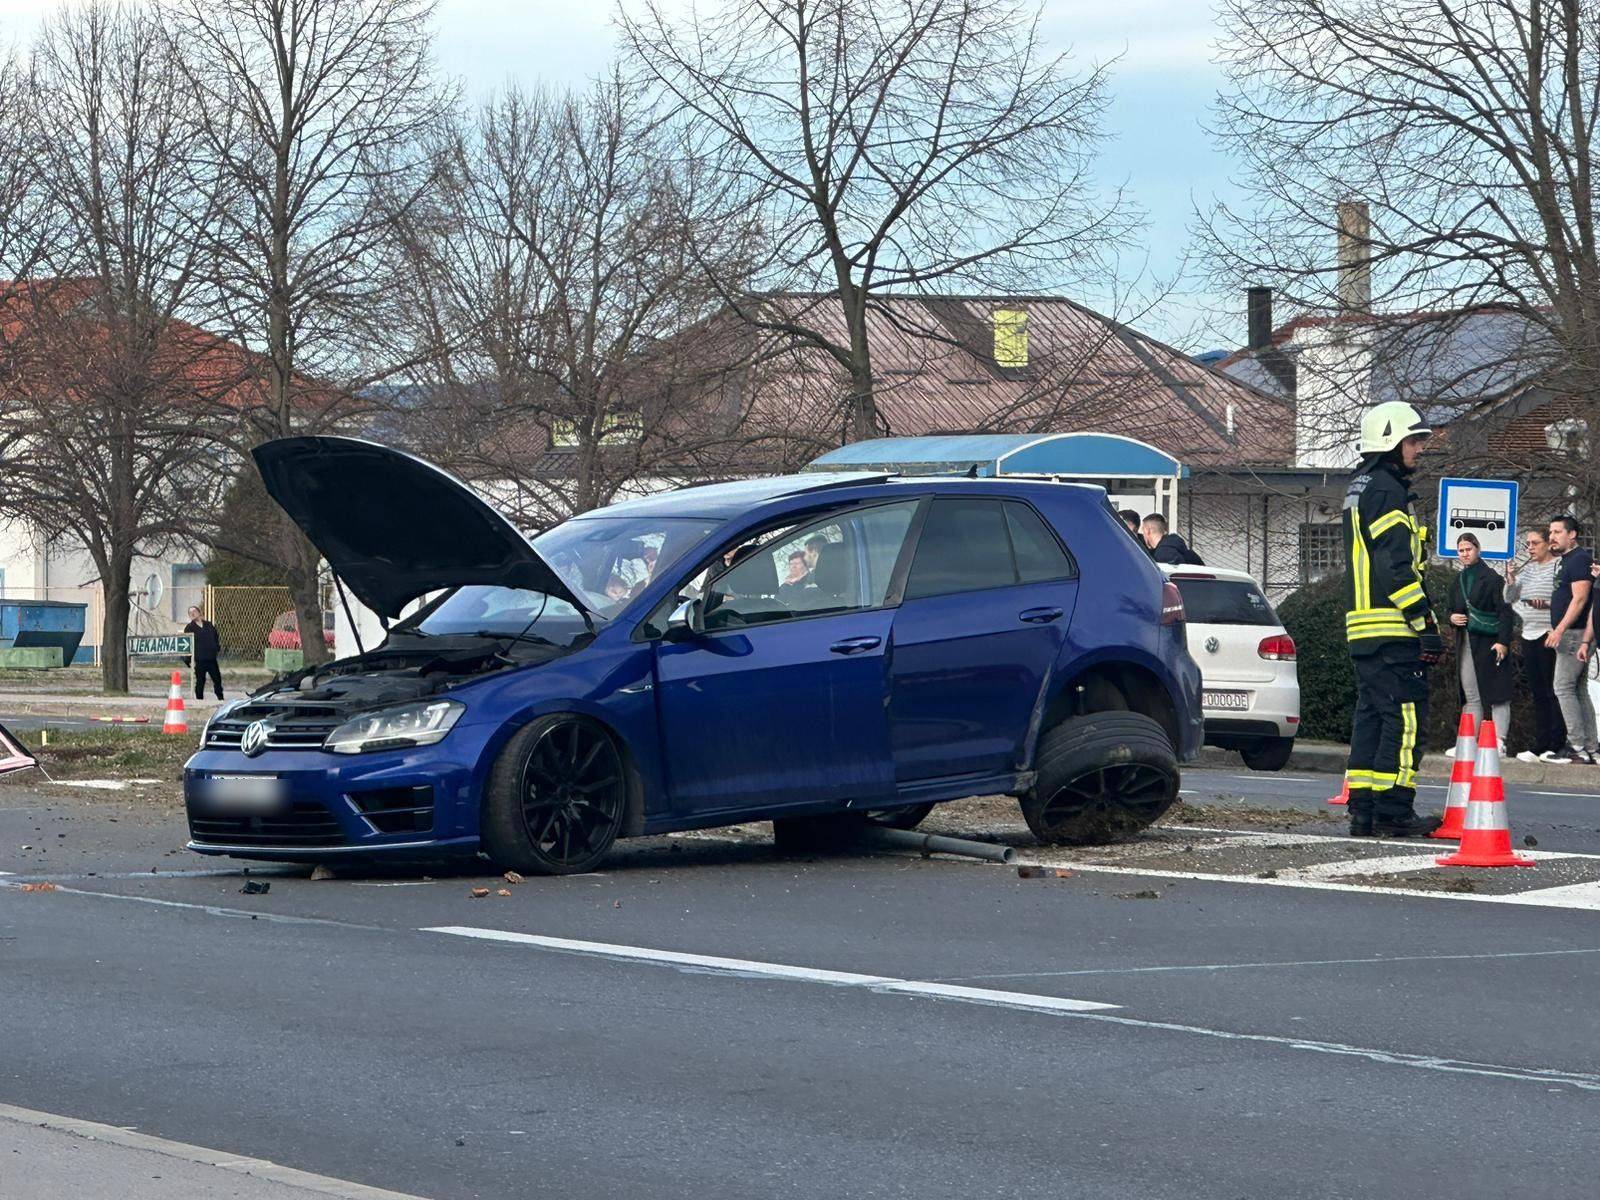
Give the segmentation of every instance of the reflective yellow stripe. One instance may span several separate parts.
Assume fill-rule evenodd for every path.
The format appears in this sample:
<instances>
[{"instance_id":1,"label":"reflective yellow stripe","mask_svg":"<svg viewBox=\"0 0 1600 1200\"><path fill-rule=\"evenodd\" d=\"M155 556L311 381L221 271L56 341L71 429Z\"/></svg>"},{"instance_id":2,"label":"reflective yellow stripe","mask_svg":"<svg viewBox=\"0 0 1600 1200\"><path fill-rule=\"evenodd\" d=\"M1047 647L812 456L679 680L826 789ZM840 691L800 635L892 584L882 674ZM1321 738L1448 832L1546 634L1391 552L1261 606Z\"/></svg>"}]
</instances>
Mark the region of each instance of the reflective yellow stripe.
<instances>
[{"instance_id":1,"label":"reflective yellow stripe","mask_svg":"<svg viewBox=\"0 0 1600 1200\"><path fill-rule=\"evenodd\" d=\"M1414 757L1417 735L1416 707L1414 702L1402 702L1401 707L1403 729L1396 782L1396 786L1409 787L1413 786L1416 774Z\"/></svg>"},{"instance_id":2,"label":"reflective yellow stripe","mask_svg":"<svg viewBox=\"0 0 1600 1200\"><path fill-rule=\"evenodd\" d=\"M1359 510L1352 510L1351 515L1351 562L1350 567L1354 581L1355 607L1357 611L1371 609L1371 602L1369 568L1367 552L1360 529Z\"/></svg>"},{"instance_id":3,"label":"reflective yellow stripe","mask_svg":"<svg viewBox=\"0 0 1600 1200\"><path fill-rule=\"evenodd\" d=\"M1402 525L1414 529L1414 525L1408 514L1400 510L1395 510L1381 516L1369 526L1370 535L1375 539L1388 530L1398 525Z\"/></svg>"},{"instance_id":4,"label":"reflective yellow stripe","mask_svg":"<svg viewBox=\"0 0 1600 1200\"><path fill-rule=\"evenodd\" d=\"M1419 635L1406 626L1402 625L1391 629L1387 627L1347 632L1347 641L1372 640L1382 638L1409 638L1416 639Z\"/></svg>"},{"instance_id":5,"label":"reflective yellow stripe","mask_svg":"<svg viewBox=\"0 0 1600 1200\"><path fill-rule=\"evenodd\" d=\"M1411 604L1422 601L1424 597L1424 593L1420 583L1412 582L1391 593L1389 597L1396 607L1402 609Z\"/></svg>"},{"instance_id":6,"label":"reflective yellow stripe","mask_svg":"<svg viewBox=\"0 0 1600 1200\"><path fill-rule=\"evenodd\" d=\"M1345 776L1345 781L1351 788L1371 788L1373 772L1369 770L1347 769Z\"/></svg>"},{"instance_id":7,"label":"reflective yellow stripe","mask_svg":"<svg viewBox=\"0 0 1600 1200\"><path fill-rule=\"evenodd\" d=\"M1393 774L1372 772L1372 787L1377 790L1385 790L1396 786L1397 776Z\"/></svg>"}]
</instances>

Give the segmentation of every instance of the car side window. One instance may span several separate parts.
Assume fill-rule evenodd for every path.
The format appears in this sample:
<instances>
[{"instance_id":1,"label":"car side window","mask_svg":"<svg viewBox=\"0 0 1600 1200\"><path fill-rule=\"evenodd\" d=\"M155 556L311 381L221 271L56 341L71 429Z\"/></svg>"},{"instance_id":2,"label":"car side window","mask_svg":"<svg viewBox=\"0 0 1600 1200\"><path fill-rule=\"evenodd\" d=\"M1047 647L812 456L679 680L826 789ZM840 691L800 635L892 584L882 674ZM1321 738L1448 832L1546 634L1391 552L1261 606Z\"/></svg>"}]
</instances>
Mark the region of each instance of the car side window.
<instances>
[{"instance_id":1,"label":"car side window","mask_svg":"<svg viewBox=\"0 0 1600 1200\"><path fill-rule=\"evenodd\" d=\"M885 603L895 566L917 507L916 500L831 514L817 521L770 530L726 553L727 568L710 580L705 589L704 616L707 630L762 624L827 613L880 607Z\"/></svg>"},{"instance_id":2,"label":"car side window","mask_svg":"<svg viewBox=\"0 0 1600 1200\"><path fill-rule=\"evenodd\" d=\"M1011 548L1004 503L997 499L936 497L924 522L905 590L905 600L1011 585L1018 581Z\"/></svg>"},{"instance_id":3,"label":"car side window","mask_svg":"<svg viewBox=\"0 0 1600 1200\"><path fill-rule=\"evenodd\" d=\"M1024 584L1069 579L1076 575L1076 569L1071 559L1041 517L1028 505L1016 502L1007 502L1004 507L1019 579Z\"/></svg>"}]
</instances>

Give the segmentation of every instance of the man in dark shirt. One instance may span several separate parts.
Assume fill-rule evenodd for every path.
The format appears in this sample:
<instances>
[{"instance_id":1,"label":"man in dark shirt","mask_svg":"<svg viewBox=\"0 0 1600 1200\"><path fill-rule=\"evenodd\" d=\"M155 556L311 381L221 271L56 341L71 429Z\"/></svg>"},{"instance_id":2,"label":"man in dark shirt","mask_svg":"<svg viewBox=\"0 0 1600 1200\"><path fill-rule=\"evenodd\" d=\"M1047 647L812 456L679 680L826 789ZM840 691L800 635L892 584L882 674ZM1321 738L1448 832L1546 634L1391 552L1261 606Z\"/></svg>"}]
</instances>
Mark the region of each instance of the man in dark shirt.
<instances>
[{"instance_id":1,"label":"man in dark shirt","mask_svg":"<svg viewBox=\"0 0 1600 1200\"><path fill-rule=\"evenodd\" d=\"M188 613L190 620L183 631L193 636L195 695L196 699L203 698L205 682L208 675L212 680L216 698L220 701L224 698L219 666L220 638L216 625L204 619L198 606L189 606Z\"/></svg>"},{"instance_id":2,"label":"man in dark shirt","mask_svg":"<svg viewBox=\"0 0 1600 1200\"><path fill-rule=\"evenodd\" d=\"M1566 514L1550 521L1549 545L1561 556L1550 603L1551 630L1545 644L1555 650L1554 690L1568 729L1568 744L1546 761L1594 763L1597 748L1595 713L1587 685L1587 661L1591 648L1592 634L1590 620L1592 555L1577 544L1582 527L1576 518Z\"/></svg>"},{"instance_id":3,"label":"man in dark shirt","mask_svg":"<svg viewBox=\"0 0 1600 1200\"><path fill-rule=\"evenodd\" d=\"M1204 565L1202 559L1189 547L1181 536L1169 531L1165 517L1158 513L1152 513L1144 518L1142 525L1142 537L1155 562L1170 565Z\"/></svg>"}]
</instances>

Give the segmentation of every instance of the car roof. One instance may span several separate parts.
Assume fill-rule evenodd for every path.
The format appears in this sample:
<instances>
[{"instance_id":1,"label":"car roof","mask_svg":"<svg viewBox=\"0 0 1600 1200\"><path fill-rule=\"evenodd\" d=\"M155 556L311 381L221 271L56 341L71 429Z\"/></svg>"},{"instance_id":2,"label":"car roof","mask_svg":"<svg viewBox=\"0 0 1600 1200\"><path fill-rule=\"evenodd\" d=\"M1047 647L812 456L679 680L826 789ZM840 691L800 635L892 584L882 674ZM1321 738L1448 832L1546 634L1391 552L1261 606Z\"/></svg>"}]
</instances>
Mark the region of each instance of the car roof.
<instances>
[{"instance_id":1,"label":"car roof","mask_svg":"<svg viewBox=\"0 0 1600 1200\"><path fill-rule=\"evenodd\" d=\"M720 518L737 516L767 503L833 489L872 489L874 485L944 491L965 490L1011 494L1033 487L1063 488L1104 494L1100 486L1023 477L974 478L925 475L903 476L869 472L810 472L803 474L757 478L688 487L624 501L581 514L573 519L649 516Z\"/></svg>"},{"instance_id":2,"label":"car roof","mask_svg":"<svg viewBox=\"0 0 1600 1200\"><path fill-rule=\"evenodd\" d=\"M1259 589L1260 583L1248 572L1239 570L1209 566L1158 564L1165 575L1170 578L1214 578L1255 584Z\"/></svg>"}]
</instances>

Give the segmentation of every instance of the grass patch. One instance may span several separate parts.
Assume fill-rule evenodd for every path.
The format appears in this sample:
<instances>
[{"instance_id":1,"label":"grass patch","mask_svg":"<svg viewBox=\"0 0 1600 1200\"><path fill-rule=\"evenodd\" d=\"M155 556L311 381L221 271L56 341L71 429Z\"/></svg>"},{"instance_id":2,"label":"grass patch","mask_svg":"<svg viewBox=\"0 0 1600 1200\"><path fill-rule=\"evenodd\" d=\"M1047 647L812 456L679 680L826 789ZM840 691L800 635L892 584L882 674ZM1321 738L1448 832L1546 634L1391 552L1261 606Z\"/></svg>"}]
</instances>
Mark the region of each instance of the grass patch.
<instances>
[{"instance_id":1,"label":"grass patch","mask_svg":"<svg viewBox=\"0 0 1600 1200\"><path fill-rule=\"evenodd\" d=\"M181 782L183 763L198 749L199 735L198 730L185 734L163 734L158 729L50 731L48 745L40 745L40 734L23 735L23 740L52 777L65 779L108 778L113 779L142 778Z\"/></svg>"}]
</instances>

